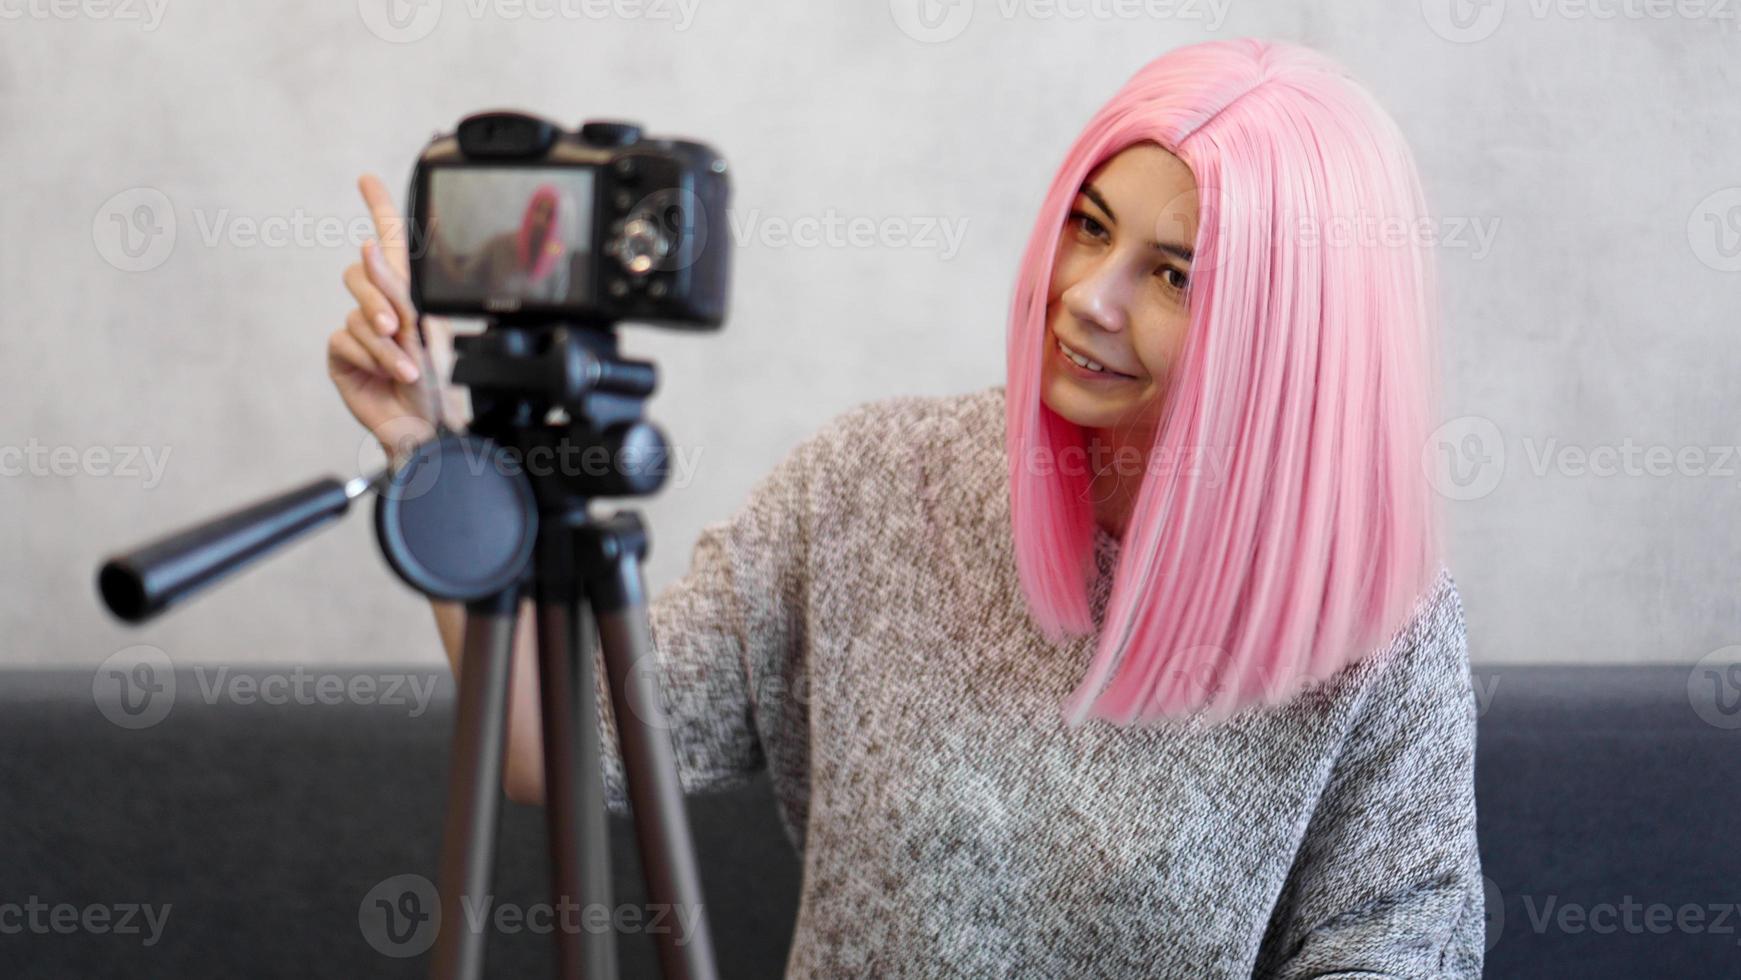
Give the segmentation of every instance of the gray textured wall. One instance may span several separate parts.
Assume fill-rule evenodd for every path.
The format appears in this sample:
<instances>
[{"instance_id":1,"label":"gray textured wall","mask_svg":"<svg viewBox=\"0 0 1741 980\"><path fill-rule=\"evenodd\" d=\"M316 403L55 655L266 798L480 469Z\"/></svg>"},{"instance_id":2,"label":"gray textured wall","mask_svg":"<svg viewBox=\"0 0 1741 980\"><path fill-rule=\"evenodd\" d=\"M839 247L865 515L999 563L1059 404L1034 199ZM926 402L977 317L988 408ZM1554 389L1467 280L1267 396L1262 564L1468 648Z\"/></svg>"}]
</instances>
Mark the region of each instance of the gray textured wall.
<instances>
[{"instance_id":1,"label":"gray textured wall","mask_svg":"<svg viewBox=\"0 0 1741 980\"><path fill-rule=\"evenodd\" d=\"M481 107L519 106L569 120L614 115L714 142L735 166L738 254L732 322L716 337L626 330L625 348L663 365L652 413L699 462L690 479L645 506L656 535L649 580L657 588L681 573L700 524L730 514L758 475L833 413L886 394L965 392L1002 379L1004 318L1012 270L1046 180L1087 115L1142 63L1166 49L1211 36L1267 35L1309 42L1346 62L1375 90L1413 140L1439 221L1447 326L1446 487L1454 502L1452 552L1479 661L1695 660L1741 638L1737 614L1735 363L1741 272L1741 40L1730 4L1335 2L1000 0L935 5L926 20L914 2L423 0L393 20L382 0L231 5L207 0L14 0L0 7L0 134L7 190L0 198L0 362L4 362L0 663L98 663L131 643L152 643L178 662L440 662L426 607L385 570L361 516L140 632L120 628L98 610L90 580L99 556L121 544L322 473L355 473L366 442L324 377L323 342L349 306L338 277L365 231L353 178L374 169L399 189L429 132ZM795 246L782 234L801 222L888 218L915 242ZM142 254L136 214L163 230Z\"/></svg>"}]
</instances>

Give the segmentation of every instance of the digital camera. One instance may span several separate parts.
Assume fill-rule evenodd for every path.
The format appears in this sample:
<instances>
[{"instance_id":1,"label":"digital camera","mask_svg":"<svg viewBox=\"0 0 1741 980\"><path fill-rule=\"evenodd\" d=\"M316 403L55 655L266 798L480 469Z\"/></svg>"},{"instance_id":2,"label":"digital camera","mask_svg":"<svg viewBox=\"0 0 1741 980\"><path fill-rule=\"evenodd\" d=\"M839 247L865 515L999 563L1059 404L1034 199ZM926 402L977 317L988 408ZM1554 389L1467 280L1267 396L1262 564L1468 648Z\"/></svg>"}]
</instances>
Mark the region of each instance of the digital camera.
<instances>
[{"instance_id":1,"label":"digital camera","mask_svg":"<svg viewBox=\"0 0 1741 980\"><path fill-rule=\"evenodd\" d=\"M542 118L514 112L486 112L465 117L451 134L437 134L418 159L408 200L412 299L427 314L494 318L511 323L564 322L608 325L625 319L694 330L718 328L725 316L730 253L726 214L730 186L724 159L704 143L644 136L635 123L590 120L571 133Z\"/></svg>"}]
</instances>

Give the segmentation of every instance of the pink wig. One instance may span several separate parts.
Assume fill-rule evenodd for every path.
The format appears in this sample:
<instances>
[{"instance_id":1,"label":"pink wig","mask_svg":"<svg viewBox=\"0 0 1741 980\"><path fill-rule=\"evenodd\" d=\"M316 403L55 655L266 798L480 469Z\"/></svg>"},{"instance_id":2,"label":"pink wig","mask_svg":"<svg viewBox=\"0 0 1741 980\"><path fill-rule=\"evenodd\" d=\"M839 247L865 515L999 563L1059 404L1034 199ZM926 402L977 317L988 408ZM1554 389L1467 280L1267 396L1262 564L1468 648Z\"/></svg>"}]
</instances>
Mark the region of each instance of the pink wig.
<instances>
[{"instance_id":1,"label":"pink wig","mask_svg":"<svg viewBox=\"0 0 1741 980\"><path fill-rule=\"evenodd\" d=\"M559 222L563 219L562 194L554 184L544 183L535 189L524 210L521 224L516 236L516 257L521 268L528 270L528 281L538 283L551 273L566 252L559 228ZM550 216L542 236L538 241L533 241L533 221L538 205L548 202L550 209Z\"/></svg>"},{"instance_id":2,"label":"pink wig","mask_svg":"<svg viewBox=\"0 0 1741 980\"><path fill-rule=\"evenodd\" d=\"M1441 562L1440 514L1421 462L1438 396L1436 288L1428 244L1419 240L1429 218L1411 153L1391 118L1336 62L1298 45L1232 38L1179 47L1145 66L1088 122L1051 183L1022 260L1009 324L1006 403L1012 527L1019 574L1032 618L1053 643L1095 630L1087 593L1095 540L1090 473L1045 462L1087 445L1084 429L1053 413L1040 398L1049 280L1061 229L1081 184L1097 165L1134 143L1151 140L1186 162L1197 180L1199 223L1187 299L1189 326L1127 527L1094 659L1062 710L1071 728L1094 716L1118 724L1179 720L1195 712L1217 721L1254 704L1278 705L1385 644L1404 623ZM1337 230L1376 223L1410 232L1351 244ZM1156 463L1199 459L1211 451L1216 468Z\"/></svg>"}]
</instances>

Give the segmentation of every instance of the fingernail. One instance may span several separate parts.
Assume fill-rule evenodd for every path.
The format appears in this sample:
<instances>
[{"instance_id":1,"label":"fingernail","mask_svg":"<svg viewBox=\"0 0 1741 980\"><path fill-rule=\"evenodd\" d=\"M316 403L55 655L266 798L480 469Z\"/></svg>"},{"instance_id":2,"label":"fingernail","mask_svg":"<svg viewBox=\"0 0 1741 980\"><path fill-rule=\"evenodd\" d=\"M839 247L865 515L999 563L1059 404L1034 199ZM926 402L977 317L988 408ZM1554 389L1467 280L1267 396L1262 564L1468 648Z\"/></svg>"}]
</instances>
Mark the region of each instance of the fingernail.
<instances>
[{"instance_id":1,"label":"fingernail","mask_svg":"<svg viewBox=\"0 0 1741 980\"><path fill-rule=\"evenodd\" d=\"M385 312L378 312L375 318L379 331L383 334L389 335L394 333L397 328L397 321L395 317Z\"/></svg>"},{"instance_id":2,"label":"fingernail","mask_svg":"<svg viewBox=\"0 0 1741 980\"><path fill-rule=\"evenodd\" d=\"M407 382L411 382L416 381L419 375L417 367L407 358L401 358L398 362L398 370L402 378Z\"/></svg>"}]
</instances>

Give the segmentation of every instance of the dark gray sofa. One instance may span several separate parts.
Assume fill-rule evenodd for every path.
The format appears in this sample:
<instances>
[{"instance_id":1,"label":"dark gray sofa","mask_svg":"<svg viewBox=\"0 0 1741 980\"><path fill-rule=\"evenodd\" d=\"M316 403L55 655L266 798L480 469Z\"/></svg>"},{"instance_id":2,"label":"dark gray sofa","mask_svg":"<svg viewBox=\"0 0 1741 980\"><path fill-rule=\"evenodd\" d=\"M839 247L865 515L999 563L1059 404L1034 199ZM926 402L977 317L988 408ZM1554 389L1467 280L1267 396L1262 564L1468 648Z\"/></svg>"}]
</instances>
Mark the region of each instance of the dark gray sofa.
<instances>
[{"instance_id":1,"label":"dark gray sofa","mask_svg":"<svg viewBox=\"0 0 1741 980\"><path fill-rule=\"evenodd\" d=\"M363 909L372 889L402 874L434 877L452 702L445 672L415 675L440 687L421 715L408 692L394 705L384 694L269 705L232 686L213 699L213 673L181 669L171 712L156 723L131 729L111 721L91 671L6 673L0 759L0 867L11 912L0 911L0 977L362 977L423 975L426 957L385 955ZM1488 976L1534 978L1741 977L1741 850L1741 732L1693 709L1688 667L1534 667L1477 668L1483 704L1478 761L1481 843L1490 888ZM801 869L780 831L764 781L690 801L714 936L725 977L770 978L782 973ZM545 900L542 811L508 804L498 859L498 901L525 909ZM521 978L553 975L550 937L510 923L491 937L488 976ZM628 821L615 820L617 896L622 903L644 902ZM641 930L620 939L624 976L655 976L651 938ZM141 909L170 907L154 935ZM293 669L247 668L246 677L287 676ZM404 671L358 671L372 679Z\"/></svg>"}]
</instances>

